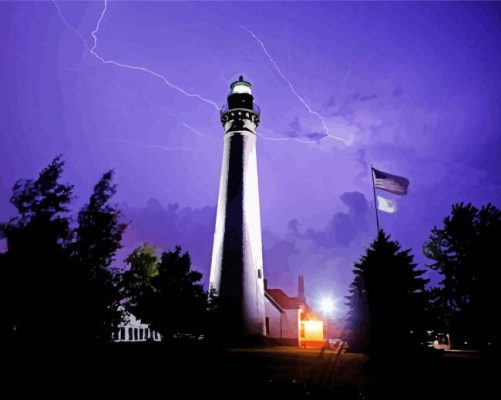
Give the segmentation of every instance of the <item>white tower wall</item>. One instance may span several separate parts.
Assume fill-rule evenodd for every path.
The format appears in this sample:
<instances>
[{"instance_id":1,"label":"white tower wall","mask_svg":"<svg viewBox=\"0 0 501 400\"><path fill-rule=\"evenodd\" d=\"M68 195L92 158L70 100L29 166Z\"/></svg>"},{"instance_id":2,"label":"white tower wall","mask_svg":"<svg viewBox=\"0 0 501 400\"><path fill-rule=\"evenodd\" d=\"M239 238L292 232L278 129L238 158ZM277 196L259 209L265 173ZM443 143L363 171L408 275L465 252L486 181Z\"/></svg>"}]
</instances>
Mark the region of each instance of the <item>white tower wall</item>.
<instances>
[{"instance_id":1,"label":"white tower wall","mask_svg":"<svg viewBox=\"0 0 501 400\"><path fill-rule=\"evenodd\" d=\"M223 157L211 267L210 284L221 298L230 301L235 308L232 317L227 323L232 324L245 336L261 337L265 335L265 311L261 231L255 132L257 121L245 109L228 110L228 117L224 124L225 132Z\"/></svg>"}]
</instances>

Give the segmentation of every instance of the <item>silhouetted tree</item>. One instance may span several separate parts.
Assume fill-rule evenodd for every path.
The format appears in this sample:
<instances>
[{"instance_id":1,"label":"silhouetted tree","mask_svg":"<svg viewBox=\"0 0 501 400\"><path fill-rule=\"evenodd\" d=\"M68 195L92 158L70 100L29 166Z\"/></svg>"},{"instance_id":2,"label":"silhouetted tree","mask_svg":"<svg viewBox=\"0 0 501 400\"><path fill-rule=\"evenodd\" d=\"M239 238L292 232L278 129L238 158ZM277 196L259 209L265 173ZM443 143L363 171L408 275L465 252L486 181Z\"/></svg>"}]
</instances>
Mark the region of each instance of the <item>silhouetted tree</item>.
<instances>
[{"instance_id":1,"label":"silhouetted tree","mask_svg":"<svg viewBox=\"0 0 501 400\"><path fill-rule=\"evenodd\" d=\"M441 228L434 227L428 240L424 246L424 254L434 262L428 267L441 273L443 277L441 283L442 287L436 290L437 299L440 303L451 332L452 341L467 343L485 349L493 348L500 334L495 316L499 311L497 291L500 276L501 258L499 251L501 247L501 211L491 204L484 205L480 210L470 204L453 204L451 215L445 218Z\"/></svg>"},{"instance_id":2,"label":"silhouetted tree","mask_svg":"<svg viewBox=\"0 0 501 400\"><path fill-rule=\"evenodd\" d=\"M2 325L9 335L15 334L16 337L29 340L45 340L57 338L60 333L52 328L67 319L68 314L72 312L68 297L72 295L67 279L71 273L68 267L69 253L69 246L72 236L70 221L67 216L68 206L72 198L72 185L59 183L64 163L60 157L56 157L39 175L36 180L20 180L14 186L11 201L18 211L18 215L2 227L7 238L8 250L3 257L0 281L4 282L2 289L2 314Z\"/></svg>"},{"instance_id":3,"label":"silhouetted tree","mask_svg":"<svg viewBox=\"0 0 501 400\"><path fill-rule=\"evenodd\" d=\"M109 269L116 251L120 246L120 241L125 225L119 221L121 213L108 202L115 193L115 187L112 183L112 172L105 173L95 188L88 204L80 211L76 228L72 227L68 213L72 195L73 186L60 183L64 163L58 156L41 172L36 180L20 180L14 186L11 201L18 211L18 215L2 226L2 230L7 239L7 250L0 258L0 328L3 336L28 341L60 342L65 340L106 341L111 338L111 331L120 319L118 310L119 288L113 284L113 275Z\"/></svg>"},{"instance_id":4,"label":"silhouetted tree","mask_svg":"<svg viewBox=\"0 0 501 400\"><path fill-rule=\"evenodd\" d=\"M157 246L146 243L144 245L133 250L131 254L125 259L125 263L131 267L121 275L121 284L123 292L123 297L127 300L128 304L127 308L130 310L137 305L136 303L151 286L151 279L158 275L158 267L160 263L160 258L156 255L157 251Z\"/></svg>"},{"instance_id":5,"label":"silhouetted tree","mask_svg":"<svg viewBox=\"0 0 501 400\"><path fill-rule=\"evenodd\" d=\"M449 333L451 328L450 323L452 313L449 305L446 299L443 295L441 288L434 287L427 289L427 296L428 300L426 316L427 323L426 324L429 330L436 332Z\"/></svg>"},{"instance_id":6,"label":"silhouetted tree","mask_svg":"<svg viewBox=\"0 0 501 400\"><path fill-rule=\"evenodd\" d=\"M426 306L425 289L426 280L420 277L425 271L417 269L409 250L402 250L398 242L389 240L389 236L380 231L376 239L366 251L365 255L354 266L354 278L348 298L351 310L349 324L354 333L353 343L372 355L374 359L382 359L383 352L386 358L392 353L402 352L406 349L411 350L424 343L425 337L425 321L424 314Z\"/></svg>"},{"instance_id":7,"label":"silhouetted tree","mask_svg":"<svg viewBox=\"0 0 501 400\"><path fill-rule=\"evenodd\" d=\"M149 323L153 329L161 333L166 340L173 338L175 334L185 334L198 335L203 332L204 320L207 308L207 296L200 282L203 274L191 270L191 260L188 253L181 254L181 247L176 247L175 251L162 253L160 260L155 256L154 248L145 246L135 250L127 259L131 269L124 274L124 281L128 298L126 309L144 322Z\"/></svg>"},{"instance_id":8,"label":"silhouetted tree","mask_svg":"<svg viewBox=\"0 0 501 400\"><path fill-rule=\"evenodd\" d=\"M8 262L8 253L0 253L0 341L4 341L12 337L15 333L15 316L12 301L12 286L13 272ZM2 229L3 228L0 224L0 239L3 239Z\"/></svg>"},{"instance_id":9,"label":"silhouetted tree","mask_svg":"<svg viewBox=\"0 0 501 400\"><path fill-rule=\"evenodd\" d=\"M121 221L121 214L118 208L109 202L116 192L116 187L113 183L113 171L107 171L95 186L89 201L78 214L78 226L76 230L75 240L72 246L72 260L76 275L74 283L76 292L80 295L76 300L75 315L78 316L76 331L82 340L93 341L109 341L112 333L121 320L121 313L118 308L120 299L119 288L115 282L111 267L116 252L121 246L120 242L127 225Z\"/></svg>"}]
</instances>

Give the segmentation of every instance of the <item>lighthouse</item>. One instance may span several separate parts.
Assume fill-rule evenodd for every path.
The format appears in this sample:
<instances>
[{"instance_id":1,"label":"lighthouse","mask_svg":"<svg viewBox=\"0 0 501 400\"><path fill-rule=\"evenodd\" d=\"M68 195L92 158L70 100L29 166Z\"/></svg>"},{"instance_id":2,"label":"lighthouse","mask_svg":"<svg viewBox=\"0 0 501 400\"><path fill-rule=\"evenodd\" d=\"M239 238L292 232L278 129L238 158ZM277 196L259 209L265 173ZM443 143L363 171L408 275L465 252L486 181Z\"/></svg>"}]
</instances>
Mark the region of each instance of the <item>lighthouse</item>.
<instances>
[{"instance_id":1,"label":"lighthouse","mask_svg":"<svg viewBox=\"0 0 501 400\"><path fill-rule=\"evenodd\" d=\"M210 280L210 287L215 290L226 310L225 331L237 340L262 338L265 334L265 313L261 230L256 147L256 131L260 118L259 108L254 102L251 84L241 77L231 84L227 102L221 111L221 121L224 128L224 146L211 265Z\"/></svg>"}]
</instances>

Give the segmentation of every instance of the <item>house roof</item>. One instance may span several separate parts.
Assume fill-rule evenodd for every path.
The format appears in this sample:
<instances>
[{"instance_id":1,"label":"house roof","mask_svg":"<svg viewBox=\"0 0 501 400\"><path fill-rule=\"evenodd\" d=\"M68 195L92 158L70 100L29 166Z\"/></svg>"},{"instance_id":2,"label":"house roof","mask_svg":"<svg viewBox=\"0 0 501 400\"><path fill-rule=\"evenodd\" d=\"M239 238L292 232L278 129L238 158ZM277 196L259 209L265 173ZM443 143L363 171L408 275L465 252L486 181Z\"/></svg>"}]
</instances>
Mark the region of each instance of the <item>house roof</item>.
<instances>
[{"instance_id":1,"label":"house roof","mask_svg":"<svg viewBox=\"0 0 501 400\"><path fill-rule=\"evenodd\" d=\"M265 291L265 298L281 313L285 313L284 309L275 301L267 291Z\"/></svg>"},{"instance_id":2,"label":"house roof","mask_svg":"<svg viewBox=\"0 0 501 400\"><path fill-rule=\"evenodd\" d=\"M299 307L305 303L302 300L296 297L291 297L286 294L283 290L279 289L271 289L267 288L266 293L283 309L296 309L301 308Z\"/></svg>"}]
</instances>

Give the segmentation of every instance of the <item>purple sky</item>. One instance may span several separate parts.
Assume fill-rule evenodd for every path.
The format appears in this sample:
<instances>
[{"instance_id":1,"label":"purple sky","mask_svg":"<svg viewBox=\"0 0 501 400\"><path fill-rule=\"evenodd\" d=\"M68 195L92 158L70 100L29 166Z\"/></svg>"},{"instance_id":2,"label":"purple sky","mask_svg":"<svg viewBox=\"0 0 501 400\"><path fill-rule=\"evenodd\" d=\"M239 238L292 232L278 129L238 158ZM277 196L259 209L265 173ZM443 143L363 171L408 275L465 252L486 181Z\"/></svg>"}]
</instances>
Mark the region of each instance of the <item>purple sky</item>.
<instances>
[{"instance_id":1,"label":"purple sky","mask_svg":"<svg viewBox=\"0 0 501 400\"><path fill-rule=\"evenodd\" d=\"M412 247L418 262L426 262L420 251L433 225L439 224L454 202L492 203L501 207L501 79L501 3L434 3L234 2L109 2L103 16L103 2L59 2L61 14L80 33L80 37L64 23L53 2L0 2L0 221L15 214L8 201L13 183L19 178L33 177L58 153L66 159L66 179L76 185L77 206L83 205L97 179L106 169L115 168L118 190L117 200L132 223L124 240L127 250L147 240L168 249L179 243L192 254L194 264L208 276L223 146L223 132L215 104L223 105L230 83L242 73L252 82L255 98L262 110L258 154L265 271L271 286L279 286L294 295L296 274L305 274L307 294L312 302L325 293L341 300L352 277L351 266L376 233L369 165L410 179L409 195L397 198L399 212L381 216L382 227L406 247ZM92 34L102 14L95 50ZM142 68L132 69L105 61ZM186 96L183 91L203 97Z\"/></svg>"}]
</instances>

